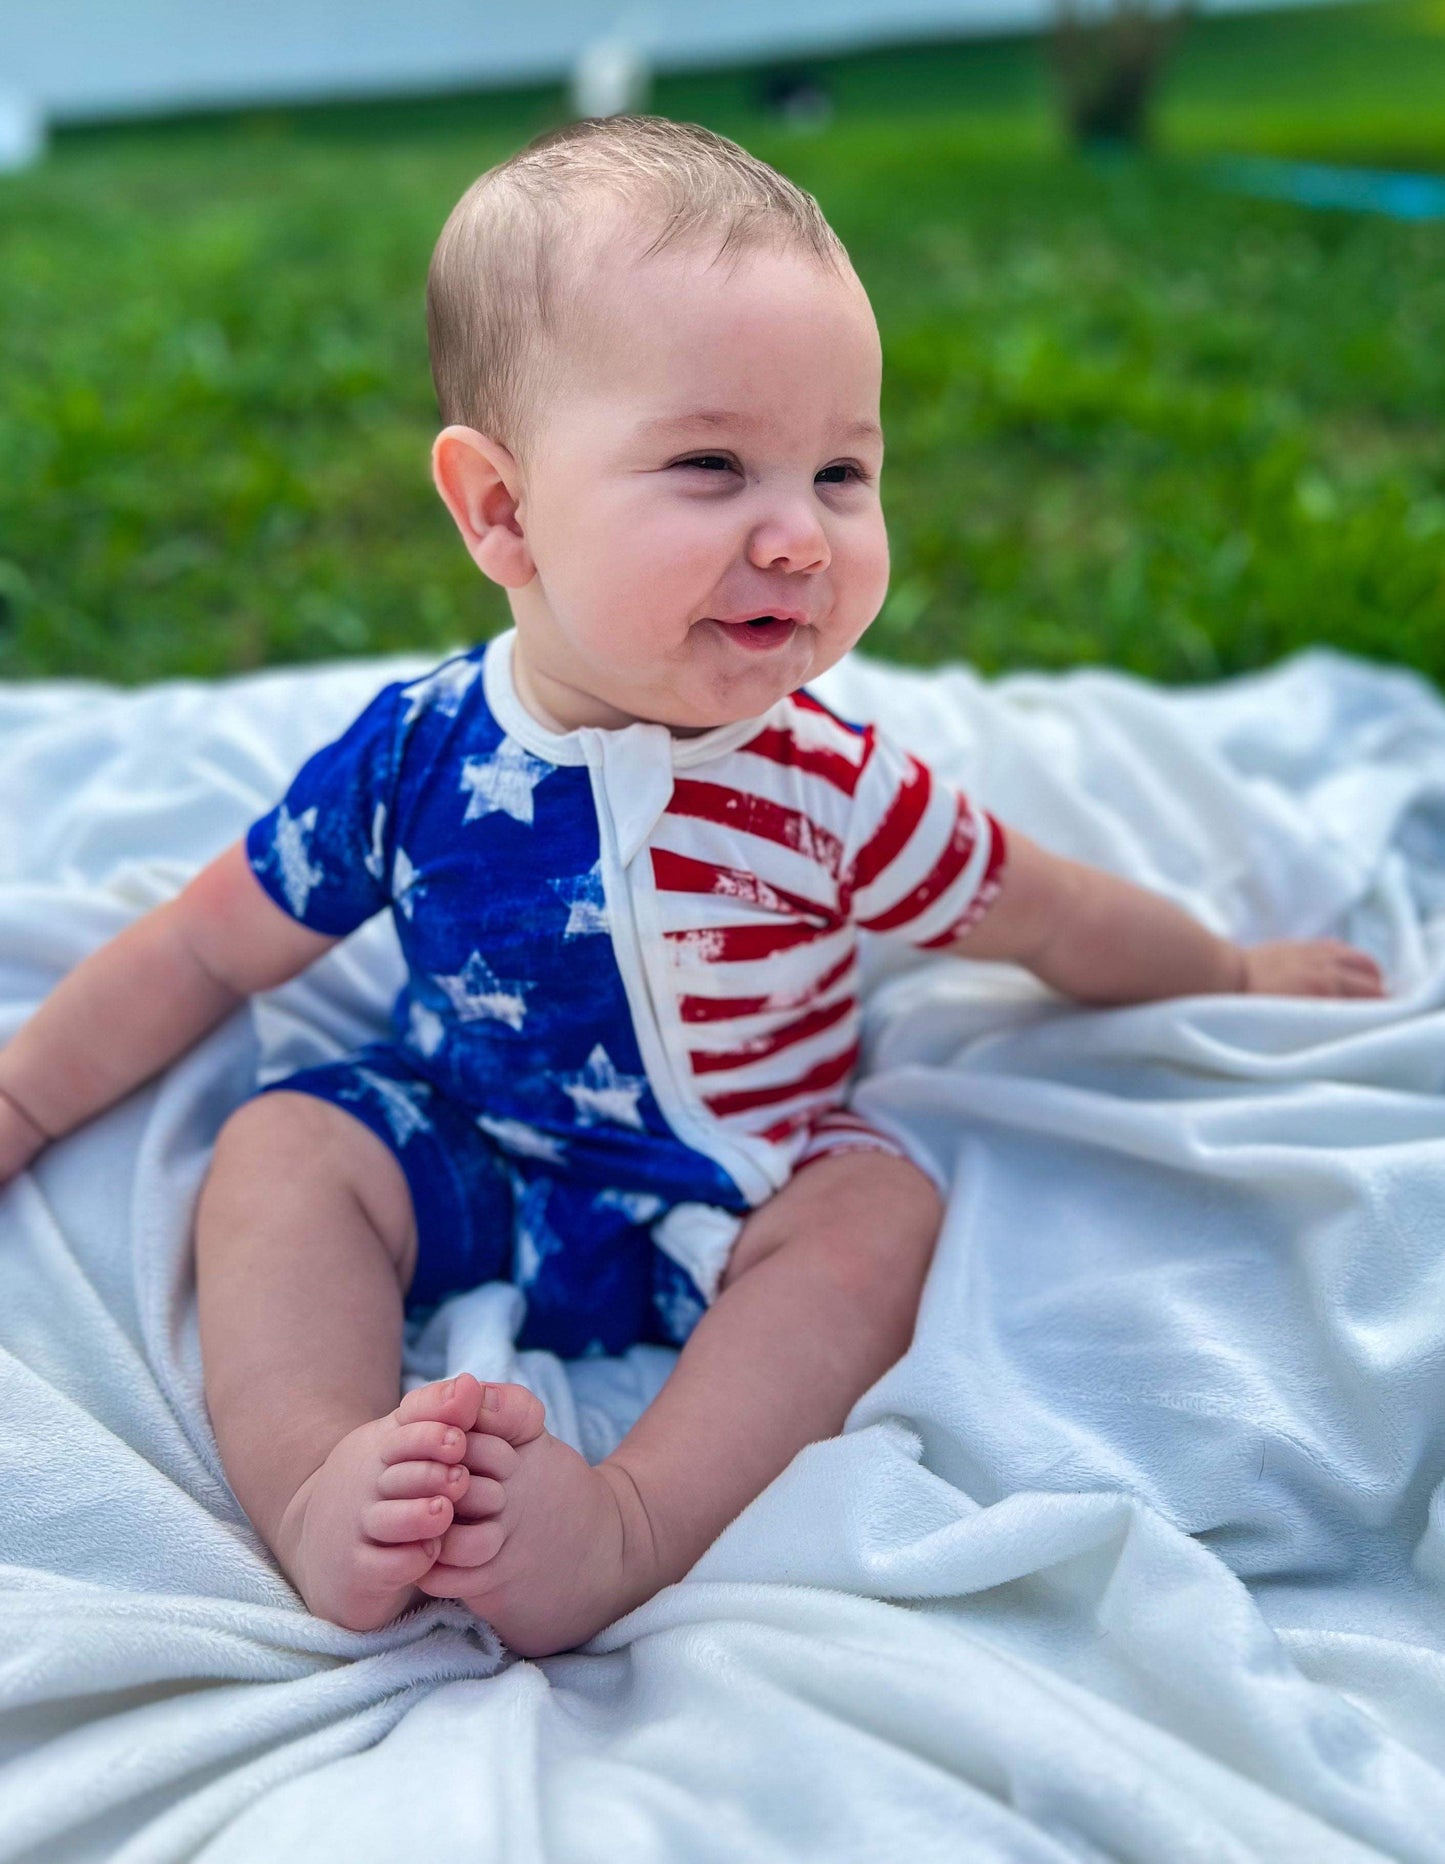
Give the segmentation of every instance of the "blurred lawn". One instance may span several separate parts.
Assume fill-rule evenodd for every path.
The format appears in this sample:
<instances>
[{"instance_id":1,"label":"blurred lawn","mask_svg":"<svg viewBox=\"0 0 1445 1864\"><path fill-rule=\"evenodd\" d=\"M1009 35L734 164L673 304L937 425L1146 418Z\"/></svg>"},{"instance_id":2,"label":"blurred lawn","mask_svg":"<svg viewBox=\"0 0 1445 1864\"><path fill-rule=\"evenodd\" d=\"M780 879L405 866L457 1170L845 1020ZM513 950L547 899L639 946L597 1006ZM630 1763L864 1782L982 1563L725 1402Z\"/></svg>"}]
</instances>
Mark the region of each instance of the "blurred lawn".
<instances>
[{"instance_id":1,"label":"blurred lawn","mask_svg":"<svg viewBox=\"0 0 1445 1864\"><path fill-rule=\"evenodd\" d=\"M1206 157L1241 150L1445 168L1445 1L1377 4L1201 22L1178 59L1150 160L1083 162L1058 153L1038 47L1024 43L920 48L826 62L838 114L822 134L792 134L759 114L753 73L666 80L650 107L733 135L819 196L873 295L886 347L887 509L895 581L869 650L918 662L965 656L985 670L1104 661L1164 680L1212 678L1316 641L1445 674L1445 225L1416 227L1238 199L1210 185ZM42 169L0 183L0 677L61 672L128 681L362 652L449 647L506 624L506 603L466 560L430 487L425 462L434 419L420 296L432 240L455 197L475 174L563 114L554 90L70 133Z\"/></svg>"}]
</instances>

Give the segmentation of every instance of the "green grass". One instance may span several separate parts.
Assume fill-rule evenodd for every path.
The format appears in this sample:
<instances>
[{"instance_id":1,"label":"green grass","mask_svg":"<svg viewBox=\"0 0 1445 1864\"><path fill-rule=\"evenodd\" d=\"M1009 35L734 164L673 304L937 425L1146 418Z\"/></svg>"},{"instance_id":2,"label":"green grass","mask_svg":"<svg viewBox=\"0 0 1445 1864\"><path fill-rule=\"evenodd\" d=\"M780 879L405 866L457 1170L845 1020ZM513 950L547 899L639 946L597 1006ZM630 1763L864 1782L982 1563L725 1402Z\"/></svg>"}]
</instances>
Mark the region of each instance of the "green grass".
<instances>
[{"instance_id":1,"label":"green grass","mask_svg":"<svg viewBox=\"0 0 1445 1864\"><path fill-rule=\"evenodd\" d=\"M837 115L822 134L792 135L759 114L752 73L665 80L651 107L732 134L818 195L873 294L885 344L886 507L895 581L869 648L916 663L965 656L986 670L1103 661L1164 680L1214 678L1319 640L1445 677L1445 230L1249 201L1213 188L1203 156L1243 150L1445 167L1445 2L1366 5L1199 23L1174 68L1149 160L1083 162L1058 150L1042 60L1029 43L916 48L828 62ZM70 132L43 167L0 186L0 677L62 673L129 681L405 648L438 650L505 624L504 599L471 568L430 488L425 462L434 422L420 296L430 244L453 199L477 172L562 115L553 90Z\"/></svg>"}]
</instances>

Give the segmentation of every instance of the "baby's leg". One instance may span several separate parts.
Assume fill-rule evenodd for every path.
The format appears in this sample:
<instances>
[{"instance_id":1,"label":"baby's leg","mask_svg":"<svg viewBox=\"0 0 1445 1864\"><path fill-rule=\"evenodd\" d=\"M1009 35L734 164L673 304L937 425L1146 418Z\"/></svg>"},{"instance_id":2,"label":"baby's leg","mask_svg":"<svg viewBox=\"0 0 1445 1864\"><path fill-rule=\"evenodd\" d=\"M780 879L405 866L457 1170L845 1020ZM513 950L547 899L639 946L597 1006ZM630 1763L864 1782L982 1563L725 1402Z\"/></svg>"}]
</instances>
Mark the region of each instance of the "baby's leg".
<instances>
[{"instance_id":1,"label":"baby's leg","mask_svg":"<svg viewBox=\"0 0 1445 1864\"><path fill-rule=\"evenodd\" d=\"M196 1250L200 1330L207 1403L228 1478L249 1517L313 1612L355 1630L374 1629L423 1598L414 1582L431 1567L457 1501L472 1480L461 1464L484 1390L469 1374L399 1397L403 1306L417 1251L410 1195L398 1162L379 1139L351 1115L310 1094L274 1091L245 1103L222 1129L196 1214ZM517 1403L532 1425L535 1403L516 1387L488 1388L494 1407L485 1427L499 1438L519 1435Z\"/></svg>"},{"instance_id":2,"label":"baby's leg","mask_svg":"<svg viewBox=\"0 0 1445 1864\"><path fill-rule=\"evenodd\" d=\"M872 1152L835 1155L812 1163L749 1219L734 1249L721 1291L690 1337L666 1385L614 1454L595 1468L544 1430L500 1444L485 1416L469 1440L467 1465L505 1498L474 1525L467 1496L461 1498L435 1567L418 1582L427 1594L463 1598L524 1655L542 1655L579 1643L687 1572L714 1538L809 1442L837 1433L856 1400L907 1350L941 1215L937 1193L919 1170L899 1158Z\"/></svg>"}]
</instances>

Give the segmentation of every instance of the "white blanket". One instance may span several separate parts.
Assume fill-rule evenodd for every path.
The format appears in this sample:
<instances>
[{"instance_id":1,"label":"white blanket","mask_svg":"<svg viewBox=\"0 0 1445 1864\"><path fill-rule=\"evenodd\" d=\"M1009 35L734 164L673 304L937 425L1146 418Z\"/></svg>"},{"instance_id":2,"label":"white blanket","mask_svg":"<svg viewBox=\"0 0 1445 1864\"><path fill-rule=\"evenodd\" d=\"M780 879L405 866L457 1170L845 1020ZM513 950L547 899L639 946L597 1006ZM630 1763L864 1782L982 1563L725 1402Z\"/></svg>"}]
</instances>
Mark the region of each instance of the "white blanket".
<instances>
[{"instance_id":1,"label":"white blanket","mask_svg":"<svg viewBox=\"0 0 1445 1864\"><path fill-rule=\"evenodd\" d=\"M982 682L966 671L910 674L854 659L822 684L846 714L877 717L1037 841L1158 888L1242 939L1334 933L1369 947L1389 970L1389 1002L1198 998L1104 1012L1063 1003L1012 968L872 952L866 1108L932 1150L953 1191L913 1350L856 1408L844 1436L806 1450L679 1584L571 1656L511 1662L462 1608L437 1602L385 1631L353 1635L308 1616L229 1495L204 1409L187 1234L213 1135L258 1073L378 1030L399 968L391 927L377 921L275 997L241 1012L160 1079L49 1152L0 1198L0 1860L42 1864L412 1860L1136 1860L1141 1864L1445 1859L1445 943L1445 706L1421 680L1319 651L1257 677L1176 693L1100 672ZM54 681L0 691L0 1039L14 1030L64 970L234 838L378 686L435 655L137 690ZM410 1382L458 1369L528 1376L572 1440L602 1455L669 1368L660 1348L570 1370L508 1346L516 1296L497 1286L457 1298L407 1341Z\"/></svg>"}]
</instances>

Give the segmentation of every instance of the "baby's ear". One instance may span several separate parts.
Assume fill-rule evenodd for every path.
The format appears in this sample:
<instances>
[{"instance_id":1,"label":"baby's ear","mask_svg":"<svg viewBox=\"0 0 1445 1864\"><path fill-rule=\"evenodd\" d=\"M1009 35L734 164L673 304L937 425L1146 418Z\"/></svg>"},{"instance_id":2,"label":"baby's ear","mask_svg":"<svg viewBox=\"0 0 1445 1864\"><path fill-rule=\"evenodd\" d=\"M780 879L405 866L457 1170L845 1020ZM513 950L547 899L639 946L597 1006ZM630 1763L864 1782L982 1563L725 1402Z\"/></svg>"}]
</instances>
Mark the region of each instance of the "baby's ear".
<instances>
[{"instance_id":1,"label":"baby's ear","mask_svg":"<svg viewBox=\"0 0 1445 1864\"><path fill-rule=\"evenodd\" d=\"M506 447L475 429L451 424L438 435L431 450L434 482L454 521L471 557L489 578L505 588L520 588L532 580L536 569L517 517L521 475L515 458Z\"/></svg>"}]
</instances>

